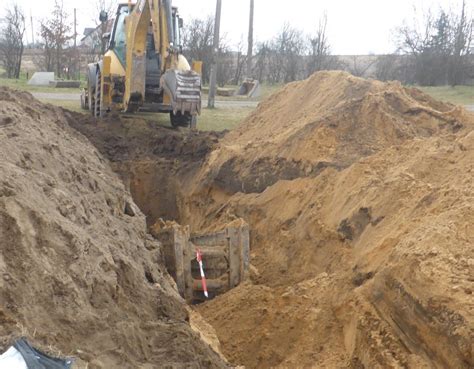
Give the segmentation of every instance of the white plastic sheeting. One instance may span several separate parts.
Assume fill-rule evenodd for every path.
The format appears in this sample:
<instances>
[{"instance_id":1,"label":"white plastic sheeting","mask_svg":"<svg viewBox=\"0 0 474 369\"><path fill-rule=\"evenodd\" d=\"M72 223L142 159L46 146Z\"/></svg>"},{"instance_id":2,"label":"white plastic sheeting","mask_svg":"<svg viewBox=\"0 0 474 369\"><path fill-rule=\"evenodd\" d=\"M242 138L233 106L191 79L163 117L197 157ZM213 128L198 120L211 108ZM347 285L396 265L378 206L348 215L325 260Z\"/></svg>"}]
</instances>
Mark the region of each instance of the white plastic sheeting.
<instances>
[{"instance_id":1,"label":"white plastic sheeting","mask_svg":"<svg viewBox=\"0 0 474 369\"><path fill-rule=\"evenodd\" d=\"M0 356L0 369L71 369L73 362L73 358L65 358L65 359L53 357L36 349L27 342L26 338L19 338L5 353Z\"/></svg>"},{"instance_id":2,"label":"white plastic sheeting","mask_svg":"<svg viewBox=\"0 0 474 369\"><path fill-rule=\"evenodd\" d=\"M15 349L14 347L10 347L5 353L0 356L0 369L28 369L27 366L26 362L24 361L23 357L20 352Z\"/></svg>"}]
</instances>

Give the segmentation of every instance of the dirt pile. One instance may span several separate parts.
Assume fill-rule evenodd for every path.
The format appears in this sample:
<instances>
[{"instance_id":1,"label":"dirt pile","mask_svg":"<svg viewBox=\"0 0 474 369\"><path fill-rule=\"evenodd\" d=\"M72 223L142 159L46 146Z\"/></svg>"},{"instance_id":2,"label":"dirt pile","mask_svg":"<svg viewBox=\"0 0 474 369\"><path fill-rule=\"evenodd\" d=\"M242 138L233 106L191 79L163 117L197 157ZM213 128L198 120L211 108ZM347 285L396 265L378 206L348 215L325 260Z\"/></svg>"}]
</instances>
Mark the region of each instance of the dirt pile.
<instances>
[{"instance_id":1,"label":"dirt pile","mask_svg":"<svg viewBox=\"0 0 474 369\"><path fill-rule=\"evenodd\" d=\"M361 79L342 72L320 72L304 81L291 83L259 105L258 109L239 127L226 136L220 149L214 152L211 164L212 173L206 175L207 179L212 178L216 185L230 192L260 192L280 179L292 179L317 175L324 169L329 167L339 169L345 168L363 157L371 155L389 146L399 144L416 137L425 138L444 132L455 132L461 128L464 112L454 106L435 101L415 89L404 88L398 83L385 83Z\"/></svg>"},{"instance_id":2,"label":"dirt pile","mask_svg":"<svg viewBox=\"0 0 474 369\"><path fill-rule=\"evenodd\" d=\"M165 273L159 244L146 234L145 218L107 162L86 138L70 127L62 110L37 102L28 94L0 88L0 231L0 351L4 350L16 336L25 335L38 346L77 357L80 368L223 368L228 366L190 327L186 307L175 291L169 276Z\"/></svg>"},{"instance_id":3,"label":"dirt pile","mask_svg":"<svg viewBox=\"0 0 474 369\"><path fill-rule=\"evenodd\" d=\"M417 90L403 88L397 84L362 80L343 73L318 73L306 81L291 84L269 99L240 127L226 136L198 175L187 203L193 216L189 221L198 229L241 216L251 225L252 282L197 308L215 329L223 346L223 352L235 363L245 364L250 368L290 367L415 368L469 368L473 366L474 321L472 292L474 253L472 224L474 220L474 116L458 107L434 101Z\"/></svg>"}]
</instances>

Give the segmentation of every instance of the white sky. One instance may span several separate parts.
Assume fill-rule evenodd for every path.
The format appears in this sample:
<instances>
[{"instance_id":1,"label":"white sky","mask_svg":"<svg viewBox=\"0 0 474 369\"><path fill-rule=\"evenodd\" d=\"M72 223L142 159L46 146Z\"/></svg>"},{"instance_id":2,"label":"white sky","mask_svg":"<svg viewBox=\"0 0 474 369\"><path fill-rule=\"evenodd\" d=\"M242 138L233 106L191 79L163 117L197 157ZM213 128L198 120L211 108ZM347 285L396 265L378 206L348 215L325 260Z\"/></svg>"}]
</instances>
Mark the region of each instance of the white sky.
<instances>
[{"instance_id":1,"label":"white sky","mask_svg":"<svg viewBox=\"0 0 474 369\"><path fill-rule=\"evenodd\" d=\"M320 16L326 11L328 16L328 36L333 54L353 54L386 53L394 50L392 32L394 28L402 24L404 20L412 20L414 16L414 5L419 10L419 14L429 9L436 10L441 6L446 9L459 7L462 0L290 0L255 0L255 41L264 41L275 35L285 22L308 33L315 32ZM248 24L249 0L222 0L222 15L221 32L226 34L232 46L237 44L242 37L246 43ZM204 17L215 13L216 0L173 0L173 4L179 7L181 15L185 21L193 17ZM94 0L63 0L65 7L70 14L72 23L73 8L77 7L78 25L78 34L82 35L84 27L93 26ZM16 0L21 5L28 15L32 14L35 28L39 29L35 22L49 15L55 0ZM0 15L7 4L15 0L0 0ZM473 0L467 0L471 13L473 8ZM29 28L27 38L31 42L31 32Z\"/></svg>"}]
</instances>

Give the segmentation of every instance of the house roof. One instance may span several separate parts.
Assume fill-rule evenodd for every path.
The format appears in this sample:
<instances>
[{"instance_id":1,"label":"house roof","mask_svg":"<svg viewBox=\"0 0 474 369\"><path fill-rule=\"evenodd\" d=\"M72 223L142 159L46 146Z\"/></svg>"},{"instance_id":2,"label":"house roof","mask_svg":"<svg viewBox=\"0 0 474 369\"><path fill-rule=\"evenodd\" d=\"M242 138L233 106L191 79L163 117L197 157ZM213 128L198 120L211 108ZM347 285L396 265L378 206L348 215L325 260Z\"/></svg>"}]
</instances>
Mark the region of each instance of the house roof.
<instances>
[{"instance_id":1,"label":"house roof","mask_svg":"<svg viewBox=\"0 0 474 369\"><path fill-rule=\"evenodd\" d=\"M94 32L95 28L88 27L84 29L83 34L86 38L90 33Z\"/></svg>"},{"instance_id":2,"label":"house roof","mask_svg":"<svg viewBox=\"0 0 474 369\"><path fill-rule=\"evenodd\" d=\"M90 36L95 32L99 32L99 31L102 26L102 25L99 24L98 26L94 28L88 27L84 29L83 36L80 41L82 42ZM106 25L106 31L108 32L112 29L114 18L107 20Z\"/></svg>"}]
</instances>

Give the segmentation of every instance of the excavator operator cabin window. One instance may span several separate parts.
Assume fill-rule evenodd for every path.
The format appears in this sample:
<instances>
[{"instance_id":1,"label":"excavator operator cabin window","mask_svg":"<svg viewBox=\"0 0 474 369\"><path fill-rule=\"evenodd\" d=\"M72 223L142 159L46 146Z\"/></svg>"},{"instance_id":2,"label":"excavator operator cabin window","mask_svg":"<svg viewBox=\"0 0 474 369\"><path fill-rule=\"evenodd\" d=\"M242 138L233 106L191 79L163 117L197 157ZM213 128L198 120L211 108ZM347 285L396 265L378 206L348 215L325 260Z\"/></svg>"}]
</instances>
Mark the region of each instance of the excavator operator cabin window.
<instances>
[{"instance_id":1,"label":"excavator operator cabin window","mask_svg":"<svg viewBox=\"0 0 474 369\"><path fill-rule=\"evenodd\" d=\"M119 10L114 37L114 47L113 49L120 61L125 67L126 43L126 32L125 19L129 12L128 6L122 6Z\"/></svg>"},{"instance_id":2,"label":"excavator operator cabin window","mask_svg":"<svg viewBox=\"0 0 474 369\"><path fill-rule=\"evenodd\" d=\"M173 23L174 37L175 39L173 40L176 47L178 47L182 46L181 41L181 31L182 25L183 23L181 18L180 18L176 8L173 8L172 17L173 15Z\"/></svg>"}]
</instances>

